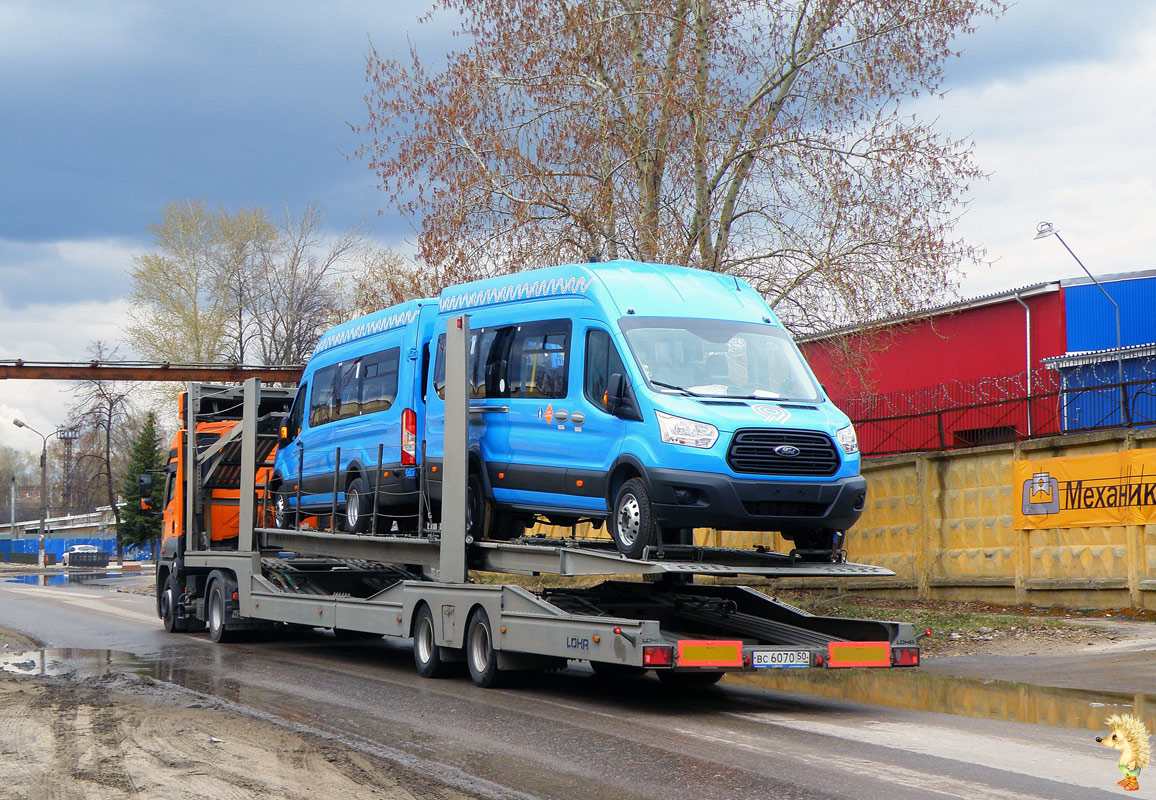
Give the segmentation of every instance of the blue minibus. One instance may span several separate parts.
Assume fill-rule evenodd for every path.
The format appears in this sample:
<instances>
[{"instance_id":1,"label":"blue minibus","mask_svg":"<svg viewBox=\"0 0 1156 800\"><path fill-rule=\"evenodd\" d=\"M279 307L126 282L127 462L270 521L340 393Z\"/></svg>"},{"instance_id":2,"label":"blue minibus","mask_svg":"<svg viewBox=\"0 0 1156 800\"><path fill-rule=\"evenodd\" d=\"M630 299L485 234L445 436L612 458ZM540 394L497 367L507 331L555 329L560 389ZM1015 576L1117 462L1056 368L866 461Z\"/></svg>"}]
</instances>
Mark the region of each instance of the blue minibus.
<instances>
[{"instance_id":1,"label":"blue minibus","mask_svg":"<svg viewBox=\"0 0 1156 800\"><path fill-rule=\"evenodd\" d=\"M383 517L385 532L396 522L400 530L417 530L420 446L425 415L421 399L422 357L437 311L436 300L414 300L338 325L323 335L306 366L294 402L281 429L270 488L274 506L274 525L293 528L302 517L314 515L340 516L347 531L361 533L377 528L374 513Z\"/></svg>"},{"instance_id":2,"label":"blue minibus","mask_svg":"<svg viewBox=\"0 0 1156 800\"><path fill-rule=\"evenodd\" d=\"M620 553L640 558L661 543L690 543L694 527L781 532L804 559L839 559L843 534L862 514L866 493L856 436L848 417L831 403L786 330L757 291L740 279L699 270L621 260L532 270L446 288L437 300L437 316L424 346L431 365L415 408L423 408L426 453L421 476L435 509L439 499L444 427L444 330L449 318L470 314L470 435L467 521L473 538L513 539L538 517L563 526L583 520L606 525Z\"/></svg>"}]
</instances>

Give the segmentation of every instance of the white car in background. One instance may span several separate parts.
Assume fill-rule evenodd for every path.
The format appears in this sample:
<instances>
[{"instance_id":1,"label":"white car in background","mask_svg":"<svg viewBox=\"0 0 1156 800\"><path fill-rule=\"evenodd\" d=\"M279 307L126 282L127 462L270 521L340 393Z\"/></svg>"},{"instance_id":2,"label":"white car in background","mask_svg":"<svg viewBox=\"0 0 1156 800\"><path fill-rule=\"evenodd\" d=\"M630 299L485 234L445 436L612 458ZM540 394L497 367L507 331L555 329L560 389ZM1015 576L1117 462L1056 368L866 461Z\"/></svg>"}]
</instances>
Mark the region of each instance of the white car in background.
<instances>
[{"instance_id":1,"label":"white car in background","mask_svg":"<svg viewBox=\"0 0 1156 800\"><path fill-rule=\"evenodd\" d=\"M100 552L100 548L93 545L87 545L81 544L71 546L66 550L62 556L61 562L63 566L70 566L71 555L75 553L93 553Z\"/></svg>"}]
</instances>

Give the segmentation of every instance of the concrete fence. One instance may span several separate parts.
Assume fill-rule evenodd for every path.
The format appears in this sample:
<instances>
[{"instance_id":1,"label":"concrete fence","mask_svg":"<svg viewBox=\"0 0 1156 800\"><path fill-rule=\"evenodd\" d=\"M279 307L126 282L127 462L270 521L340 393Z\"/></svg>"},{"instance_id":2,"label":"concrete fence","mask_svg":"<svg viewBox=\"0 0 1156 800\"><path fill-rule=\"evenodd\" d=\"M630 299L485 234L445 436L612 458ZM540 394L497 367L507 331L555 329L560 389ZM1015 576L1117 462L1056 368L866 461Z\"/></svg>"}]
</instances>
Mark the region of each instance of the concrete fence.
<instances>
[{"instance_id":1,"label":"concrete fence","mask_svg":"<svg viewBox=\"0 0 1156 800\"><path fill-rule=\"evenodd\" d=\"M865 459L863 470L868 482L868 503L861 521L848 533L847 546L851 560L885 566L897 574L892 578L847 580L780 579L772 583L783 588L855 588L921 598L1091 608L1156 608L1156 524L1025 530L1014 528L1015 503L1021 502L1020 487L1014 485L1014 461L1107 453L1122 450L1156 448L1156 429L1071 434L1024 442L951 451ZM746 548L762 543L783 551L791 546L775 534L698 530L697 544ZM581 538L605 538L605 533L580 525L573 534ZM555 536L571 536L571 529L542 526L538 530Z\"/></svg>"}]
</instances>

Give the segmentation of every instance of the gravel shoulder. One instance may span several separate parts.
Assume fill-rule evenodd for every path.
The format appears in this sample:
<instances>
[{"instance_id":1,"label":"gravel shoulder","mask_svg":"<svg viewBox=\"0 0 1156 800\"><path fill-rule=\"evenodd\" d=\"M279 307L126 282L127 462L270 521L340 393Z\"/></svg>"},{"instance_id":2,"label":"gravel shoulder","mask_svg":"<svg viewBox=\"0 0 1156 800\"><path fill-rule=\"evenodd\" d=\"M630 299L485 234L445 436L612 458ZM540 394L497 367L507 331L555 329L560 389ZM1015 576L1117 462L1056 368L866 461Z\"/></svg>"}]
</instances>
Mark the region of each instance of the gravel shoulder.
<instances>
[{"instance_id":1,"label":"gravel shoulder","mask_svg":"<svg viewBox=\"0 0 1156 800\"><path fill-rule=\"evenodd\" d=\"M92 678L23 676L0 671L0 784L9 797L21 800L82 797L107 799L196 797L205 800L234 800L238 798L279 798L301 800L332 797L381 800L464 799L472 796L404 771L390 763L329 740L231 710L217 701L136 675L108 675ZM37 643L18 633L0 630L0 650L7 654L36 650Z\"/></svg>"}]
</instances>

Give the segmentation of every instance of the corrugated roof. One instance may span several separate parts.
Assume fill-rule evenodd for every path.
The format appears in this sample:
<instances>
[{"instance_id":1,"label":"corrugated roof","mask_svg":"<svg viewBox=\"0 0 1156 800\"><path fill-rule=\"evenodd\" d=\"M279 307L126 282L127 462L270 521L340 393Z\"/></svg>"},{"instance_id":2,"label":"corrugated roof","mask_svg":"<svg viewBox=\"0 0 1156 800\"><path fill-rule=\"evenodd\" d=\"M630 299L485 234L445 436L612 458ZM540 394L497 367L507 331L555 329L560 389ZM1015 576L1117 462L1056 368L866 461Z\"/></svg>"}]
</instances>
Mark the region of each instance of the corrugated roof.
<instances>
[{"instance_id":1,"label":"corrugated roof","mask_svg":"<svg viewBox=\"0 0 1156 800\"><path fill-rule=\"evenodd\" d=\"M797 338L798 342L804 343L818 341L857 332L895 325L1005 302L1013 301L1016 296L1023 298L1058 291L1065 282L1057 280L1038 283L1003 291L960 300L928 309L838 328Z\"/></svg>"},{"instance_id":2,"label":"corrugated roof","mask_svg":"<svg viewBox=\"0 0 1156 800\"><path fill-rule=\"evenodd\" d=\"M1156 343L1148 343L1117 348L1072 352L1057 356L1041 359L1042 363L1052 369L1061 369L1070 367L1113 362L1119 359L1126 359L1156 356Z\"/></svg>"}]
</instances>

